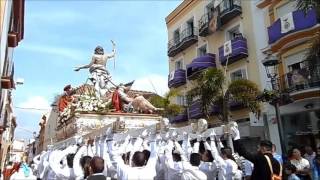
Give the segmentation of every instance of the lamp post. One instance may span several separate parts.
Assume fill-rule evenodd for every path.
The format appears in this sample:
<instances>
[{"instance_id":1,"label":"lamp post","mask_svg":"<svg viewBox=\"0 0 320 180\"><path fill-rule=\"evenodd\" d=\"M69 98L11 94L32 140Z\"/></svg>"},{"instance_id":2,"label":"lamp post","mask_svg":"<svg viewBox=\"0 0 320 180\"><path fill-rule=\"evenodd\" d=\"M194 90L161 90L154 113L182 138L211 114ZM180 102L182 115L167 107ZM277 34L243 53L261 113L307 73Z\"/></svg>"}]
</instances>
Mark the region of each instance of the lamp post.
<instances>
[{"instance_id":1,"label":"lamp post","mask_svg":"<svg viewBox=\"0 0 320 180\"><path fill-rule=\"evenodd\" d=\"M267 56L262 62L262 63L266 69L267 77L271 79L272 89L279 92L280 90L280 89L277 83L278 69L279 62L278 58L270 53L269 52ZM285 151L285 147L283 141L284 140L282 130L283 132L283 127L281 119L280 111L279 106L279 98L277 98L274 103L272 103L275 109L277 124L278 126L279 136L281 148L282 153L286 152Z\"/></svg>"}]
</instances>

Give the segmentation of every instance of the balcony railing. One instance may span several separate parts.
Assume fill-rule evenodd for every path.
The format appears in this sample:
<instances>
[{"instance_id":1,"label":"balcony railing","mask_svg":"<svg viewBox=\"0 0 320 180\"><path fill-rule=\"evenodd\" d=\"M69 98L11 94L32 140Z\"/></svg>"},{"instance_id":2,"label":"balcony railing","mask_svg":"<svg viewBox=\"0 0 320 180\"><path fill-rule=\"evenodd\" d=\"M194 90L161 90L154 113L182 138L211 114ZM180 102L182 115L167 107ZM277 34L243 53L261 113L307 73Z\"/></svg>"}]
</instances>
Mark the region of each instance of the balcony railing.
<instances>
[{"instance_id":1,"label":"balcony railing","mask_svg":"<svg viewBox=\"0 0 320 180\"><path fill-rule=\"evenodd\" d=\"M316 64L308 64L311 62L305 61L301 63L301 64L303 68L295 70L292 71L287 73L280 78L280 83L282 91L283 90L289 91L291 93L296 92L313 89L313 88L317 88L317 92L319 87L320 89L320 63Z\"/></svg>"},{"instance_id":2,"label":"balcony railing","mask_svg":"<svg viewBox=\"0 0 320 180\"><path fill-rule=\"evenodd\" d=\"M199 36L205 37L212 33L212 31L210 29L210 25L209 25L211 20L213 16L213 13L209 12L211 13L207 13L202 16L198 22L199 22Z\"/></svg>"},{"instance_id":3,"label":"balcony railing","mask_svg":"<svg viewBox=\"0 0 320 180\"><path fill-rule=\"evenodd\" d=\"M242 37L242 35L238 35L240 36L235 38L236 39L231 40L231 44L232 52L230 55L226 56L224 54L224 46L219 47L219 59L222 65L225 65L228 57L228 64L231 64L241 59L248 57L248 51L247 42L246 38Z\"/></svg>"},{"instance_id":4,"label":"balcony railing","mask_svg":"<svg viewBox=\"0 0 320 180\"><path fill-rule=\"evenodd\" d=\"M183 112L173 117L170 117L169 119L170 123L175 123L184 122L188 121L187 111L183 111Z\"/></svg>"},{"instance_id":5,"label":"balcony railing","mask_svg":"<svg viewBox=\"0 0 320 180\"><path fill-rule=\"evenodd\" d=\"M169 73L168 80L168 87L171 88L175 88L185 84L186 82L186 71L182 69L177 69L179 70L176 70L170 74Z\"/></svg>"},{"instance_id":6,"label":"balcony railing","mask_svg":"<svg viewBox=\"0 0 320 180\"><path fill-rule=\"evenodd\" d=\"M208 53L208 54L199 57L194 59L188 66L187 64L187 77L189 80L194 79L198 76L195 76L201 71L210 67L216 67L215 56L215 54Z\"/></svg>"},{"instance_id":7,"label":"balcony railing","mask_svg":"<svg viewBox=\"0 0 320 180\"><path fill-rule=\"evenodd\" d=\"M221 25L223 25L227 23L234 18L242 13L241 2L241 0L223 0L219 5L220 13L220 17Z\"/></svg>"},{"instance_id":8,"label":"balcony railing","mask_svg":"<svg viewBox=\"0 0 320 180\"><path fill-rule=\"evenodd\" d=\"M168 56L171 57L175 56L176 55L182 51L189 47L198 41L198 33L196 28L187 28L180 32L179 37L180 38L170 40L168 44Z\"/></svg>"},{"instance_id":9,"label":"balcony railing","mask_svg":"<svg viewBox=\"0 0 320 180\"><path fill-rule=\"evenodd\" d=\"M310 28L318 24L319 22L319 20L317 18L316 11L313 9L306 14L303 11L299 10L293 12L292 15L293 15L294 29L286 33L281 33L281 22L280 18L277 20L270 26L268 28L269 44L275 43L277 41L286 36L295 32L296 32Z\"/></svg>"},{"instance_id":10,"label":"balcony railing","mask_svg":"<svg viewBox=\"0 0 320 180\"><path fill-rule=\"evenodd\" d=\"M204 115L202 110L202 106L200 101L198 100L194 100L196 101L192 102L191 106L189 108L189 118L191 119L195 119L202 118Z\"/></svg>"}]
</instances>

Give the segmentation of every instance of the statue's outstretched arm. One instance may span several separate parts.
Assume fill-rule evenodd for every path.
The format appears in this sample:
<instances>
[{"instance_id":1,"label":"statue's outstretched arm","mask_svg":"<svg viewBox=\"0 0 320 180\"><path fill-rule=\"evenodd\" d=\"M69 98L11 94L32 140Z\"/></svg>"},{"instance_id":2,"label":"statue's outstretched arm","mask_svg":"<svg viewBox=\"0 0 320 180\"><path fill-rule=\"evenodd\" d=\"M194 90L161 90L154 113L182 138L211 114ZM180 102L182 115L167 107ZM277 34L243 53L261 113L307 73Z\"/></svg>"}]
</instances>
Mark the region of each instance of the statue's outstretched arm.
<instances>
[{"instance_id":1,"label":"statue's outstretched arm","mask_svg":"<svg viewBox=\"0 0 320 180\"><path fill-rule=\"evenodd\" d=\"M78 70L83 69L90 68L94 63L94 57L92 57L92 59L90 63L90 64L77 67L73 70L78 71L80 71Z\"/></svg>"},{"instance_id":2,"label":"statue's outstretched arm","mask_svg":"<svg viewBox=\"0 0 320 180\"><path fill-rule=\"evenodd\" d=\"M107 57L108 58L116 57L115 56L116 51L115 47L116 45L114 41L112 39L111 42L113 46L113 48L112 53L108 54Z\"/></svg>"}]
</instances>

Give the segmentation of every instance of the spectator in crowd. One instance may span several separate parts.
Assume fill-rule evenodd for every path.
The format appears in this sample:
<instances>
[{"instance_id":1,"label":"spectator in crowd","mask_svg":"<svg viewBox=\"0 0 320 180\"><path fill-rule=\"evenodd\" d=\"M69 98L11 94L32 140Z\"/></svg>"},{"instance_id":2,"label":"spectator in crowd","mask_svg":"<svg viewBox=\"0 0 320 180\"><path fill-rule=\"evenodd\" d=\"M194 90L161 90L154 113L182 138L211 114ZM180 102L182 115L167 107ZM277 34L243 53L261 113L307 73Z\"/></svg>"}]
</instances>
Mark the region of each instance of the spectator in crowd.
<instances>
[{"instance_id":1,"label":"spectator in crowd","mask_svg":"<svg viewBox=\"0 0 320 180\"><path fill-rule=\"evenodd\" d=\"M283 162L282 156L276 153L276 145L274 144L272 144L272 153L274 158L275 158L282 166Z\"/></svg>"},{"instance_id":2,"label":"spectator in crowd","mask_svg":"<svg viewBox=\"0 0 320 180\"><path fill-rule=\"evenodd\" d=\"M306 180L310 179L309 172L310 174L310 166L309 161L301 156L301 153L299 149L298 148L294 148L292 151L292 159L290 160L291 164L293 164L297 169L296 173L298 177L302 180Z\"/></svg>"},{"instance_id":3,"label":"spectator in crowd","mask_svg":"<svg viewBox=\"0 0 320 180\"><path fill-rule=\"evenodd\" d=\"M231 130L231 134L234 140L234 145L235 151L237 151L238 152L240 156L242 156L253 163L254 164L254 168L251 177L251 179L267 180L270 180L272 176L274 174L281 176L281 167L279 162L274 158L273 159L272 150L272 142L265 140L260 142L260 145L258 149L258 152L254 154L247 151L243 145L239 140L240 140L240 135L239 131L237 127L232 127ZM270 167L268 161L270 160L271 162L271 168ZM271 175L271 171L272 169L273 174L272 173Z\"/></svg>"},{"instance_id":4,"label":"spectator in crowd","mask_svg":"<svg viewBox=\"0 0 320 180\"><path fill-rule=\"evenodd\" d=\"M313 161L312 175L312 179L315 180L316 180L320 179L320 155L316 155L316 156Z\"/></svg>"},{"instance_id":5,"label":"spectator in crowd","mask_svg":"<svg viewBox=\"0 0 320 180\"><path fill-rule=\"evenodd\" d=\"M308 160L311 167L312 168L313 161L316 155L316 154L313 150L311 146L305 146L305 151L304 158Z\"/></svg>"},{"instance_id":6,"label":"spectator in crowd","mask_svg":"<svg viewBox=\"0 0 320 180\"><path fill-rule=\"evenodd\" d=\"M290 163L286 165L285 168L285 172L288 176L287 179L290 180L300 180L300 179L295 173L297 169L295 166Z\"/></svg>"}]
</instances>

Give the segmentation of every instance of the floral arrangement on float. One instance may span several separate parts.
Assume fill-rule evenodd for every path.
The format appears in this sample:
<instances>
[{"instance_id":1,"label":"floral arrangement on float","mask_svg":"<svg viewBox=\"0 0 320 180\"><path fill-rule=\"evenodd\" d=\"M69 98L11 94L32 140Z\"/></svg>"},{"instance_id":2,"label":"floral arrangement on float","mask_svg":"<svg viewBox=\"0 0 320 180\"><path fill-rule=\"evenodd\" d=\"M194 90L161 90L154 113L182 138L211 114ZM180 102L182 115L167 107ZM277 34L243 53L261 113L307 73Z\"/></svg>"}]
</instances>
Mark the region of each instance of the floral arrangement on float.
<instances>
[{"instance_id":1,"label":"floral arrangement on float","mask_svg":"<svg viewBox=\"0 0 320 180\"><path fill-rule=\"evenodd\" d=\"M74 100L67 105L59 114L59 121L58 126L60 126L65 123L76 114L85 113L106 113L110 109L111 101L107 101L103 99L99 99L95 94L84 94L82 95L72 95L74 96Z\"/></svg>"}]
</instances>

